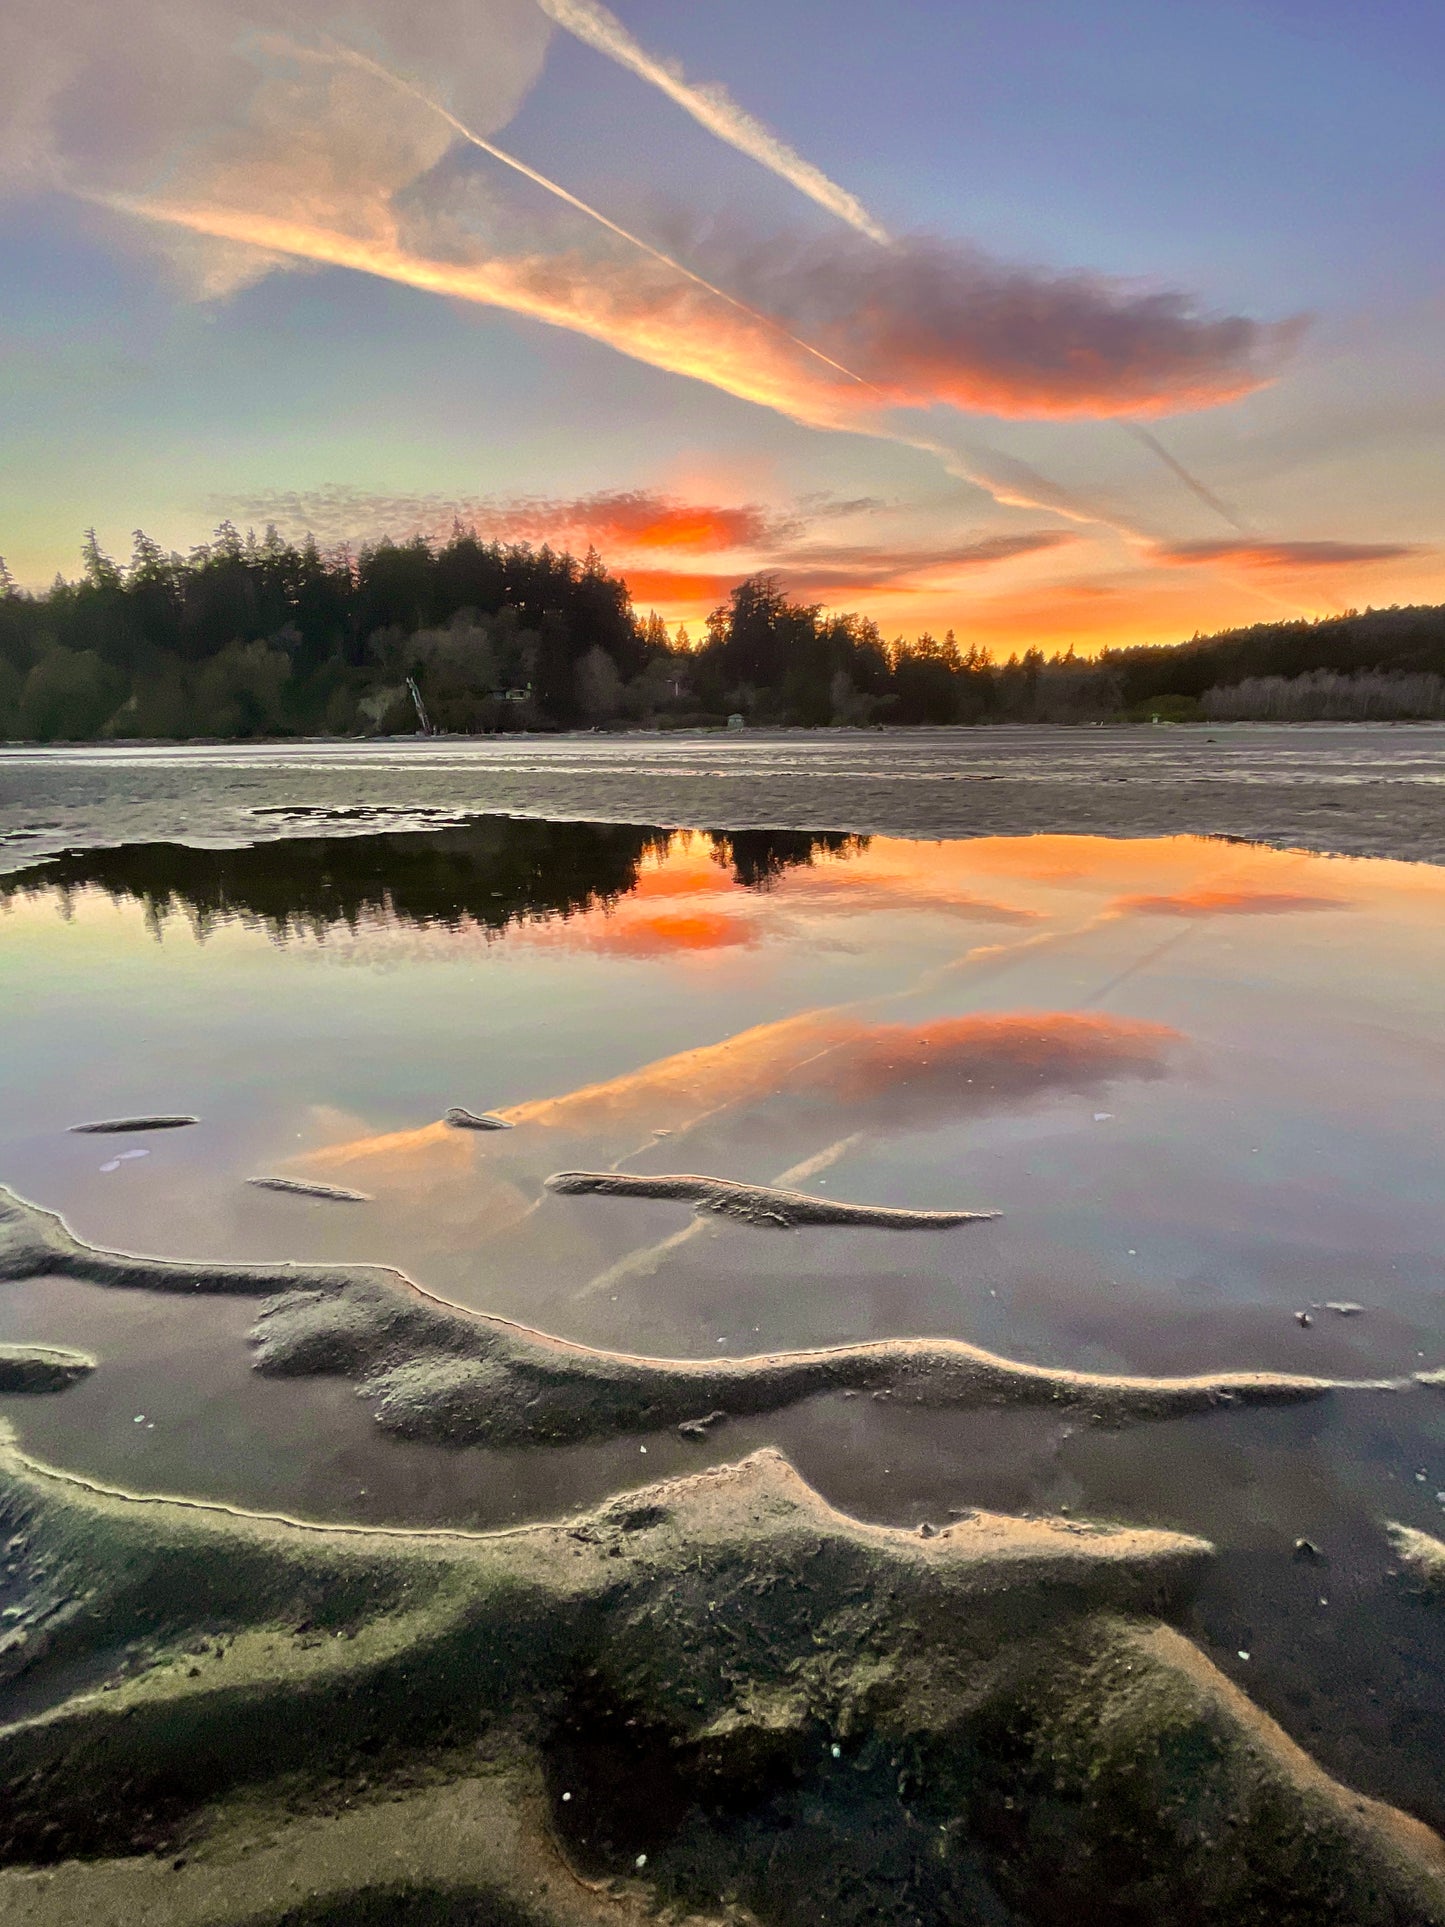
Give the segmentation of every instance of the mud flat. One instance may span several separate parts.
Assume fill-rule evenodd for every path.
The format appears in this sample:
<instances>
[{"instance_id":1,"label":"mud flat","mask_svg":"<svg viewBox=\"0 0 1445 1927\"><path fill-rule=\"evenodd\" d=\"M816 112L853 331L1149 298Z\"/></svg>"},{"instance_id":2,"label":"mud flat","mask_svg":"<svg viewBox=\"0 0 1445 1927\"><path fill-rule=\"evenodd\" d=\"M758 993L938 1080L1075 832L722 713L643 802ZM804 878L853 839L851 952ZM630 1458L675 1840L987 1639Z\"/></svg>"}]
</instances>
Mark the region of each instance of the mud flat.
<instances>
[{"instance_id":1,"label":"mud flat","mask_svg":"<svg viewBox=\"0 0 1445 1927\"><path fill-rule=\"evenodd\" d=\"M626 1495L583 1517L491 1535L319 1528L178 1500L106 1491L29 1459L10 1438L0 1442L0 1515L17 1595L44 1607L49 1635L15 1655L0 1748L0 1911L24 1927L123 1927L147 1919L193 1927L375 1922L632 1923L657 1910L700 1927L976 1921L1043 1925L1064 1918L1223 1927L1258 1921L1356 1927L1445 1922L1445 1846L1424 1825L1332 1782L1170 1625L1211 1557L1207 1543L1174 1534L980 1514L926 1536L854 1522L825 1505L775 1452Z\"/></svg>"},{"instance_id":2,"label":"mud flat","mask_svg":"<svg viewBox=\"0 0 1445 1927\"><path fill-rule=\"evenodd\" d=\"M1410 1380L1351 1381L1264 1372L1229 1372L1170 1378L1095 1374L1014 1362L961 1341L903 1339L724 1360L657 1359L594 1349L438 1300L394 1270L376 1266L196 1263L103 1252L76 1239L60 1219L0 1188L0 1280L62 1275L110 1287L264 1297L252 1336L256 1370L271 1376L334 1375L352 1380L384 1429L402 1437L461 1445L563 1443L611 1434L661 1429L717 1412L728 1415L769 1412L823 1392L864 1392L922 1406L1044 1405L1112 1424L1161 1419L1226 1407L1298 1403L1340 1391L1399 1392Z\"/></svg>"},{"instance_id":3,"label":"mud flat","mask_svg":"<svg viewBox=\"0 0 1445 1927\"><path fill-rule=\"evenodd\" d=\"M691 1203L697 1212L721 1215L752 1225L782 1228L837 1225L894 1229L941 1229L997 1218L995 1212L920 1210L868 1205L825 1199L798 1191L705 1176L683 1175L637 1175L609 1172L570 1171L555 1174L546 1180L546 1189L559 1194L617 1196Z\"/></svg>"},{"instance_id":4,"label":"mud flat","mask_svg":"<svg viewBox=\"0 0 1445 1927\"><path fill-rule=\"evenodd\" d=\"M1445 726L1420 724L1081 728L1026 727L844 731L749 731L734 737L661 734L368 743L0 749L0 869L68 848L166 840L241 844L291 834L417 827L487 811L597 822L836 830L927 838L1071 832L1127 837L1209 833L1329 852L1445 862L1439 786L1445 774Z\"/></svg>"}]
</instances>

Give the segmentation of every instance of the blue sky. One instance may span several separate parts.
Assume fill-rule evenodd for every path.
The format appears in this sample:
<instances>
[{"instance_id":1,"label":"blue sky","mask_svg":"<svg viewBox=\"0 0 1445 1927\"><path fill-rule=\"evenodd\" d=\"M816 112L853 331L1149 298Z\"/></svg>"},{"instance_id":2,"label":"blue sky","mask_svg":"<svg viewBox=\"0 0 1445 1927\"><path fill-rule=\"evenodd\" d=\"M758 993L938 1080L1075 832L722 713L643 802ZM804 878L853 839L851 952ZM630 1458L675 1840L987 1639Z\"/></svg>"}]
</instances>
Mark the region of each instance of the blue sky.
<instances>
[{"instance_id":1,"label":"blue sky","mask_svg":"<svg viewBox=\"0 0 1445 1927\"><path fill-rule=\"evenodd\" d=\"M584 38L548 17L594 0L440 0L419 23L395 0L281 9L270 0L202 0L178 43L158 0L133 0L119 19L73 0L11 14L0 51L0 554L31 585L73 566L87 524L123 556L136 525L184 550L225 514L339 540L446 527L456 507L490 531L597 545L633 580L638 604L693 623L741 573L772 566L808 597L876 616L888 633L948 628L998 648L1172 639L1225 623L1445 596L1441 486L1445 13L1410 0L1364 10L1327 0L1175 5L746 0L709 8L626 0ZM612 28L694 86L716 85L798 159L763 166L596 45ZM437 104L712 286L709 293L456 136ZM796 184L804 163L856 198L887 242L866 239ZM1194 490L1129 428L1142 423L1200 486Z\"/></svg>"}]
</instances>

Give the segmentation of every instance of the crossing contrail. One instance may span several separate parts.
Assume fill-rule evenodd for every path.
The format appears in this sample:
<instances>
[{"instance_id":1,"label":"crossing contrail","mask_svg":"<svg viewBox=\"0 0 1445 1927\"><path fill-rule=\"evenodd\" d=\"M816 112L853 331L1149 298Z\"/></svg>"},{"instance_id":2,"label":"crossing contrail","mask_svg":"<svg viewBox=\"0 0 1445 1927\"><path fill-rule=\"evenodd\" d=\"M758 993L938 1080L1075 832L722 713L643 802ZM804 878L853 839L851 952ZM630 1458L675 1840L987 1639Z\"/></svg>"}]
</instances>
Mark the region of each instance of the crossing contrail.
<instances>
[{"instance_id":1,"label":"crossing contrail","mask_svg":"<svg viewBox=\"0 0 1445 1927\"><path fill-rule=\"evenodd\" d=\"M480 135L425 89L349 46L333 43L331 51L336 59L378 78L426 106L468 143L535 184L647 255L858 385L882 394L875 385L790 331L772 317L757 310L618 223L553 180Z\"/></svg>"},{"instance_id":2,"label":"crossing contrail","mask_svg":"<svg viewBox=\"0 0 1445 1927\"><path fill-rule=\"evenodd\" d=\"M855 229L877 243L886 244L890 236L856 198L796 152L738 104L721 84L691 82L677 63L649 54L600 0L536 0L543 12L567 31L661 91L709 132L762 165Z\"/></svg>"}]
</instances>

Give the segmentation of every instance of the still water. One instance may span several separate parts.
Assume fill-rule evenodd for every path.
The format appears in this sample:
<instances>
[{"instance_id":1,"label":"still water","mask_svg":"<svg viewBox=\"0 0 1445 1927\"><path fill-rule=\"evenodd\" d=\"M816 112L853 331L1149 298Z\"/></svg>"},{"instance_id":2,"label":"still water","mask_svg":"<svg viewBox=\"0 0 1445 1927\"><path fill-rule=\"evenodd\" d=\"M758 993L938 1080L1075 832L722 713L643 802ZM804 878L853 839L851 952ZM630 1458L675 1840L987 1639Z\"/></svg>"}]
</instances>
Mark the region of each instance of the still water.
<instances>
[{"instance_id":1,"label":"still water","mask_svg":"<svg viewBox=\"0 0 1445 1927\"><path fill-rule=\"evenodd\" d=\"M950 1334L1027 1361L1152 1374L1256 1367L1370 1378L1445 1365L1444 872L1427 866L1307 855L1201 838L1022 837L933 842L751 831L731 835L489 817L428 832L306 836L230 850L155 844L59 855L0 879L0 1179L98 1244L184 1257L386 1260L453 1300L597 1345L664 1355L730 1355L891 1335ZM247 1370L252 1304L168 1299L52 1281L2 1288L0 1339L82 1345L102 1368L62 1397L0 1400L35 1454L140 1490L186 1491L316 1518L488 1524L565 1512L611 1491L774 1442L831 1501L865 1516L912 1524L962 1506L1078 1513L1203 1532L1222 1550L1191 1630L1333 1772L1441 1822L1445 1681L1423 1616L1391 1582L1382 1518L1445 1531L1445 1398L1421 1389L1107 1431L1040 1412L922 1413L840 1396L720 1428L702 1445L667 1435L566 1448L452 1451L385 1440L346 1382L259 1379ZM570 1168L699 1173L775 1182L862 1203L999 1211L999 1220L945 1231L769 1230L692 1217L684 1205L546 1193L546 1176ZM66 1127L97 1117L193 1111L197 1128L129 1137L72 1136ZM365 1191L369 1203L338 1204L248 1187L264 1173ZM477 1134L440 1121L450 1105L500 1113L514 1128ZM1304 1535L1327 1553L1322 1567L1291 1556Z\"/></svg>"}]
</instances>

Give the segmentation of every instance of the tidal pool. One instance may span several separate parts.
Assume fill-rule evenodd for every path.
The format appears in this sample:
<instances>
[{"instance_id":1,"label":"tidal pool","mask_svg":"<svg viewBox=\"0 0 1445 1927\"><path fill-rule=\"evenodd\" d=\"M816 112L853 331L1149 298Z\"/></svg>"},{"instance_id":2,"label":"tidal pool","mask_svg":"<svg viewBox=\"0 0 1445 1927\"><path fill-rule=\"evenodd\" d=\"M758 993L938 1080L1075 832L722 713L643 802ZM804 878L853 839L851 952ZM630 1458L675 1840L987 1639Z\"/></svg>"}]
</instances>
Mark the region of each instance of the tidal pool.
<instances>
[{"instance_id":1,"label":"tidal pool","mask_svg":"<svg viewBox=\"0 0 1445 1927\"><path fill-rule=\"evenodd\" d=\"M956 1337L1029 1363L1151 1376L1237 1369L1404 1381L1445 1364L1445 1191L1441 1184L1445 872L1424 865L1311 855L1205 838L999 837L941 843L814 833L697 831L488 817L400 834L329 820L329 833L222 850L158 844L62 853L0 878L0 1180L99 1246L186 1259L384 1261L453 1302L597 1347L667 1357L731 1357L892 1337ZM836 1506L887 1523L945 1522L953 1509L1065 1512L1205 1535L1221 1549L1190 1628L1212 1656L1336 1774L1442 1823L1445 1687L1436 1627L1393 1581L1382 1519L1445 1532L1445 1397L1422 1386L1108 1429L1048 1409L915 1410L896 1400L832 1394L682 1438L673 1430L564 1446L453 1449L386 1438L344 1377L261 1378L249 1369L254 1302L153 1295L55 1279L0 1285L0 1342L79 1346L100 1366L62 1396L0 1398L29 1451L131 1490L195 1494L314 1519L485 1526L559 1515L618 1490L773 1444ZM549 1175L574 1170L718 1176L867 1205L1000 1214L944 1230L741 1224L662 1199L549 1192ZM70 1126L151 1113L196 1115L194 1127L95 1136ZM258 1175L365 1193L355 1204L253 1187ZM443 1121L456 1105L512 1127L472 1131Z\"/></svg>"}]
</instances>

